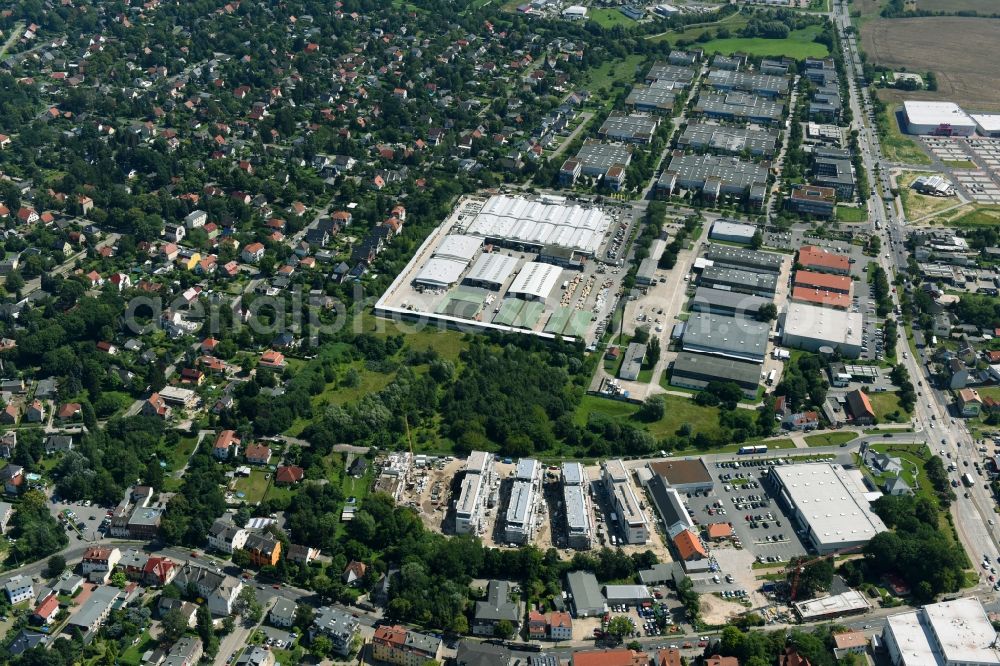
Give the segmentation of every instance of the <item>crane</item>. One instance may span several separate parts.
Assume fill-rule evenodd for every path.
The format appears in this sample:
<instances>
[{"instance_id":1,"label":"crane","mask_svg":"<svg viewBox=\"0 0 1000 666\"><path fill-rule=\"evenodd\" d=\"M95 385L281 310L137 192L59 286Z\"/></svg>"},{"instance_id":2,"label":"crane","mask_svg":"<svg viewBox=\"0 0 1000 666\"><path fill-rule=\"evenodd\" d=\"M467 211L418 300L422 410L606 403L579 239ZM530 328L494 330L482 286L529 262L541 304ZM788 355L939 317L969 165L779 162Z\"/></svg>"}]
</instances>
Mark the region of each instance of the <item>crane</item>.
<instances>
[{"instance_id":1,"label":"crane","mask_svg":"<svg viewBox=\"0 0 1000 666\"><path fill-rule=\"evenodd\" d=\"M809 559L804 561L800 560L792 564L782 572L786 575L791 574L792 579L790 584L789 601L794 602L796 598L801 573L809 566L824 560L842 555L852 554L862 550L863 546L860 545L834 551L828 554Z\"/></svg>"}]
</instances>

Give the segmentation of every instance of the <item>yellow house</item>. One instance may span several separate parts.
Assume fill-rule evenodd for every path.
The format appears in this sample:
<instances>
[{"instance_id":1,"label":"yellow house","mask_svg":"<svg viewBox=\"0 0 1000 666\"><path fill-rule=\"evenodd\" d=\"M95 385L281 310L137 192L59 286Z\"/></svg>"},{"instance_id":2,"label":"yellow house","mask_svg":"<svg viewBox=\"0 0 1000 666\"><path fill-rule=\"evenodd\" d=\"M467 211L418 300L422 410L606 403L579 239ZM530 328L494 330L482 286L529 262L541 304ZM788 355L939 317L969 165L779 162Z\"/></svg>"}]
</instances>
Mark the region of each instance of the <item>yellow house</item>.
<instances>
[{"instance_id":1,"label":"yellow house","mask_svg":"<svg viewBox=\"0 0 1000 666\"><path fill-rule=\"evenodd\" d=\"M197 267L200 262L202 257L201 257L200 253L196 252L192 254L192 256L185 261L185 268L190 271L192 271Z\"/></svg>"}]
</instances>

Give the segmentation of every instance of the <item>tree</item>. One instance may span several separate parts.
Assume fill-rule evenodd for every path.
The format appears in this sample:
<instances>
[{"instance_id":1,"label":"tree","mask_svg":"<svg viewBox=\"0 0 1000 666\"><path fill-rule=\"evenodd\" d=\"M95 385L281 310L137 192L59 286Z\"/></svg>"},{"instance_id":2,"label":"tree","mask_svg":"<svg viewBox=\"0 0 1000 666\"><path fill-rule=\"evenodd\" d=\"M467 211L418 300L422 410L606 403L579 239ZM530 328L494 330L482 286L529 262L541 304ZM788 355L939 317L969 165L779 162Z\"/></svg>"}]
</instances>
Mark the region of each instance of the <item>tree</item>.
<instances>
[{"instance_id":1,"label":"tree","mask_svg":"<svg viewBox=\"0 0 1000 666\"><path fill-rule=\"evenodd\" d=\"M514 628L511 622L507 620L500 620L494 627L493 633L495 637L506 640L511 638L514 634Z\"/></svg>"},{"instance_id":2,"label":"tree","mask_svg":"<svg viewBox=\"0 0 1000 666\"><path fill-rule=\"evenodd\" d=\"M255 624L261 620L262 616L262 606L258 601L253 587L249 586L244 586L237 597L236 601L233 606L234 612L242 616L246 624Z\"/></svg>"},{"instance_id":3,"label":"tree","mask_svg":"<svg viewBox=\"0 0 1000 666\"><path fill-rule=\"evenodd\" d=\"M751 242L751 248L755 250L759 250L763 245L763 235L760 229L757 229L753 235Z\"/></svg>"},{"instance_id":4,"label":"tree","mask_svg":"<svg viewBox=\"0 0 1000 666\"><path fill-rule=\"evenodd\" d=\"M112 575L110 579L111 584L115 586L120 588L124 588L128 584L128 580L124 572L120 571L115 571Z\"/></svg>"},{"instance_id":5,"label":"tree","mask_svg":"<svg viewBox=\"0 0 1000 666\"><path fill-rule=\"evenodd\" d=\"M635 629L631 619L623 615L616 616L609 622L607 632L620 642L624 637L633 633Z\"/></svg>"},{"instance_id":6,"label":"tree","mask_svg":"<svg viewBox=\"0 0 1000 666\"><path fill-rule=\"evenodd\" d=\"M665 414L665 405L663 397L658 395L648 397L640 408L638 415L640 419L646 422L656 422L661 420Z\"/></svg>"},{"instance_id":7,"label":"tree","mask_svg":"<svg viewBox=\"0 0 1000 666\"><path fill-rule=\"evenodd\" d=\"M759 321L766 322L772 321L776 319L778 314L777 306L772 302L768 302L761 305L758 309L757 314L757 318Z\"/></svg>"},{"instance_id":8,"label":"tree","mask_svg":"<svg viewBox=\"0 0 1000 666\"><path fill-rule=\"evenodd\" d=\"M161 634L166 644L173 644L184 634L188 627L187 621L181 612L179 608L172 608L165 614L161 620Z\"/></svg>"},{"instance_id":9,"label":"tree","mask_svg":"<svg viewBox=\"0 0 1000 666\"><path fill-rule=\"evenodd\" d=\"M310 646L310 653L319 658L323 658L329 655L333 649L333 645L331 640L325 636L320 635L312 639Z\"/></svg>"},{"instance_id":10,"label":"tree","mask_svg":"<svg viewBox=\"0 0 1000 666\"><path fill-rule=\"evenodd\" d=\"M214 627L211 612L207 604L202 604L198 606L196 617L196 628L200 638L204 643L208 643L214 636Z\"/></svg>"},{"instance_id":11,"label":"tree","mask_svg":"<svg viewBox=\"0 0 1000 666\"><path fill-rule=\"evenodd\" d=\"M61 555L57 554L51 556L48 560L44 575L47 577L53 578L62 574L66 567L66 559Z\"/></svg>"}]
</instances>

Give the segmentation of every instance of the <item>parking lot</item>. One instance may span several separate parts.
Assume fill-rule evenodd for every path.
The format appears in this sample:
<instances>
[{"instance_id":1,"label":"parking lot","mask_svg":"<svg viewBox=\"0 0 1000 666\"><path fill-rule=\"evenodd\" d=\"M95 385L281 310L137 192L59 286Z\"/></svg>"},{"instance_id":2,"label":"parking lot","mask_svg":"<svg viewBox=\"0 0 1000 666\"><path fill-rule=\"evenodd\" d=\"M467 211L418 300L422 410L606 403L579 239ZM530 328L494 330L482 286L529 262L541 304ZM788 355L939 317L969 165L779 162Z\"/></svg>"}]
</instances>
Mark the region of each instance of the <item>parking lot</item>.
<instances>
[{"instance_id":1,"label":"parking lot","mask_svg":"<svg viewBox=\"0 0 1000 666\"><path fill-rule=\"evenodd\" d=\"M707 493L692 493L684 498L693 520L700 525L723 522L731 523L733 531L732 539L709 545L713 571L692 576L697 591L705 593L717 593L725 599L750 599L754 606L764 601L754 599L760 584L752 567L755 562L774 565L772 572L779 570L793 558L806 554L806 547L801 541L794 526L771 496L765 475L778 459L720 461L712 464L709 469L715 478L715 488Z\"/></svg>"},{"instance_id":2,"label":"parking lot","mask_svg":"<svg viewBox=\"0 0 1000 666\"><path fill-rule=\"evenodd\" d=\"M73 515L67 515L74 529L66 525L71 541L78 540L81 533L84 539L89 540L100 538L102 534L99 530L106 515L110 508L94 504L86 505L90 502L81 501L77 502L59 502L53 501L50 505L50 510L53 516L57 518L65 511L70 511Z\"/></svg>"},{"instance_id":3,"label":"parking lot","mask_svg":"<svg viewBox=\"0 0 1000 666\"><path fill-rule=\"evenodd\" d=\"M262 625L258 628L265 636L265 644L280 649L287 649L291 646L295 639L290 631L285 629L272 627L266 625ZM293 635L297 638L297 633Z\"/></svg>"}]
</instances>

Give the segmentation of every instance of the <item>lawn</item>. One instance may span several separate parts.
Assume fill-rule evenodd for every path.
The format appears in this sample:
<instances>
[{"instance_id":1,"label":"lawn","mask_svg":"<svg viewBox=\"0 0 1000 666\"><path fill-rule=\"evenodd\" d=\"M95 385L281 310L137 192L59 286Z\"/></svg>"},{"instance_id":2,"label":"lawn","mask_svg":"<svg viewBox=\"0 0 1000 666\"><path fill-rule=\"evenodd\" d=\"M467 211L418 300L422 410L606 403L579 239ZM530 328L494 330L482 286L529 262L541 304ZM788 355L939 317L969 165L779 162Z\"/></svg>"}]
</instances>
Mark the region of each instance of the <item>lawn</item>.
<instances>
[{"instance_id":1,"label":"lawn","mask_svg":"<svg viewBox=\"0 0 1000 666\"><path fill-rule=\"evenodd\" d=\"M911 188L912 182L923 174L912 172L903 172L897 180L905 215L909 222L931 215L958 204L958 200L953 197L938 197L920 194Z\"/></svg>"},{"instance_id":2,"label":"lawn","mask_svg":"<svg viewBox=\"0 0 1000 666\"><path fill-rule=\"evenodd\" d=\"M245 495L242 499L250 505L254 505L260 502L263 498L269 486L271 473L267 471L259 469L253 469L249 477L240 477L235 480L233 488L235 492L241 492Z\"/></svg>"},{"instance_id":3,"label":"lawn","mask_svg":"<svg viewBox=\"0 0 1000 666\"><path fill-rule=\"evenodd\" d=\"M874 393L868 393L868 396L879 422L904 422L909 418L909 413L902 411L899 403L898 396L893 392L888 392ZM891 418L889 415L897 411L901 416L896 419Z\"/></svg>"},{"instance_id":4,"label":"lawn","mask_svg":"<svg viewBox=\"0 0 1000 666\"><path fill-rule=\"evenodd\" d=\"M866 208L861 207L838 205L836 209L836 218L838 222L845 223L863 223L868 221L868 214Z\"/></svg>"},{"instance_id":5,"label":"lawn","mask_svg":"<svg viewBox=\"0 0 1000 666\"><path fill-rule=\"evenodd\" d=\"M796 59L802 59L810 57L825 57L830 54L827 46L814 40L820 33L820 26L810 26L799 30L792 31L787 38L781 39L749 38L732 38L711 40L701 45L706 53L731 53L742 52L759 57L775 57L784 56Z\"/></svg>"},{"instance_id":6,"label":"lawn","mask_svg":"<svg viewBox=\"0 0 1000 666\"><path fill-rule=\"evenodd\" d=\"M852 441L857 435L851 432L832 432L830 433L822 433L805 436L804 438L806 442L810 447L815 446L835 446Z\"/></svg>"},{"instance_id":7,"label":"lawn","mask_svg":"<svg viewBox=\"0 0 1000 666\"><path fill-rule=\"evenodd\" d=\"M611 28L616 26L627 27L635 26L636 22L632 19L626 16L616 8L603 8L599 9L591 9L589 13L588 18L604 28Z\"/></svg>"},{"instance_id":8,"label":"lawn","mask_svg":"<svg viewBox=\"0 0 1000 666\"><path fill-rule=\"evenodd\" d=\"M898 123L898 116L901 112L901 104L887 108L887 118L880 118L879 127L879 139L887 161L911 164L927 165L931 164L930 158L915 141L902 133Z\"/></svg>"},{"instance_id":9,"label":"lawn","mask_svg":"<svg viewBox=\"0 0 1000 666\"><path fill-rule=\"evenodd\" d=\"M975 163L970 160L942 160L942 163L946 166L956 169L973 169L977 168Z\"/></svg>"},{"instance_id":10,"label":"lawn","mask_svg":"<svg viewBox=\"0 0 1000 666\"><path fill-rule=\"evenodd\" d=\"M124 664L133 664L137 666L142 662L142 654L156 646L157 641L151 637L147 631L140 636L139 642L131 646L119 655L117 663Z\"/></svg>"}]
</instances>

